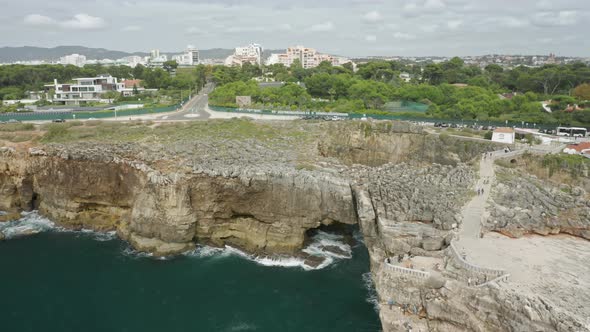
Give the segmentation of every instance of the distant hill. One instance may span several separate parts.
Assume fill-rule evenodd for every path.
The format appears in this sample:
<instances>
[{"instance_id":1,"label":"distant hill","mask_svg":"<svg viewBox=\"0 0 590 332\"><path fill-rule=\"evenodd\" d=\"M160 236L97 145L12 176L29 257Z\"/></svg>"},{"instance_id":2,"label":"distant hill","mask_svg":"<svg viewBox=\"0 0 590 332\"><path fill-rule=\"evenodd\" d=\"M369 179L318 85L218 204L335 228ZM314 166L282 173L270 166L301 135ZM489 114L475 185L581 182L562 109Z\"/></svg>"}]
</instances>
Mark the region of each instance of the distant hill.
<instances>
[{"instance_id":1,"label":"distant hill","mask_svg":"<svg viewBox=\"0 0 590 332\"><path fill-rule=\"evenodd\" d=\"M48 48L25 46L23 47L0 47L0 63L20 61L45 60L46 61L57 61L61 56L72 54L79 54L84 55L89 59L117 59L131 55L146 56L150 54L146 52L136 52L132 53L119 51L115 51L102 48L91 48L80 46L60 46L52 48ZM228 49L216 48L214 49L200 50L200 57L203 59L220 59L225 58L233 53L233 49ZM267 58L272 53L284 52L284 50L265 50L262 58ZM182 53L182 49L177 52L160 52L169 56L176 54Z\"/></svg>"},{"instance_id":2,"label":"distant hill","mask_svg":"<svg viewBox=\"0 0 590 332\"><path fill-rule=\"evenodd\" d=\"M146 55L148 54L139 52L135 53L130 53L118 51L114 51L101 48L89 48L81 46L60 46L52 48L48 48L25 46L23 47L4 47L0 48L0 62L28 61L35 60L42 60L51 61L58 60L62 56L72 54L79 54L84 55L89 59L116 59L131 55Z\"/></svg>"}]
</instances>

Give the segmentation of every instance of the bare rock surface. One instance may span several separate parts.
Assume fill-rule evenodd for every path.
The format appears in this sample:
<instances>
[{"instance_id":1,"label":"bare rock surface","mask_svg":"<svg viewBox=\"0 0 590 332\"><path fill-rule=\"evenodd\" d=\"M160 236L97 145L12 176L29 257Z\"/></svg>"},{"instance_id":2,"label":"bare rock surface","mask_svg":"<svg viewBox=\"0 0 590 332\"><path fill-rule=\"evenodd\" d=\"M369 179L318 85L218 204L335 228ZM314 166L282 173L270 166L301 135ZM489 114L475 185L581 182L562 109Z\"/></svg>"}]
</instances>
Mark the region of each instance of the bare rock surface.
<instances>
[{"instance_id":1,"label":"bare rock surface","mask_svg":"<svg viewBox=\"0 0 590 332\"><path fill-rule=\"evenodd\" d=\"M484 225L486 229L496 231L514 237L520 237L526 234L534 233L542 235L565 233L584 238L590 240L590 201L587 194L583 188L565 185L558 187L547 182L515 170L503 169L501 180L493 191L489 209L489 214Z\"/></svg>"}]
</instances>

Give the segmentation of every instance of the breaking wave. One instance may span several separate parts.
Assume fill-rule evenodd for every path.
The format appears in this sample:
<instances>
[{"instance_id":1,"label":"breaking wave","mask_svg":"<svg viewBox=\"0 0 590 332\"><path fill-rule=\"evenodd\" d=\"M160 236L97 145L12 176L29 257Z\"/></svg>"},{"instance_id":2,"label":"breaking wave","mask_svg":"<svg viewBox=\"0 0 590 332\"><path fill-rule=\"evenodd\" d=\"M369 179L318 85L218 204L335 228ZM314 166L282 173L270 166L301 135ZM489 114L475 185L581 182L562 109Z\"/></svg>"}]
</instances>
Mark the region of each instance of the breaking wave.
<instances>
[{"instance_id":1,"label":"breaking wave","mask_svg":"<svg viewBox=\"0 0 590 332\"><path fill-rule=\"evenodd\" d=\"M362 275L362 279L368 295L365 301L372 305L375 311L379 313L379 304L377 292L375 288L374 283L371 276L371 272L367 272L363 274Z\"/></svg>"},{"instance_id":2,"label":"breaking wave","mask_svg":"<svg viewBox=\"0 0 590 332\"><path fill-rule=\"evenodd\" d=\"M308 259L301 257L274 255L276 256L259 256L246 253L236 248L227 245L222 248L218 248L207 246L201 246L189 252L185 253L185 256L203 258L218 258L232 256L237 256L255 262L260 265L270 267L302 268L307 271L322 269L340 260L352 258L352 251L351 246L343 242L344 236L319 231L312 238L311 243L305 248L302 251L308 255L317 264L312 264Z\"/></svg>"},{"instance_id":3,"label":"breaking wave","mask_svg":"<svg viewBox=\"0 0 590 332\"><path fill-rule=\"evenodd\" d=\"M97 232L93 230L86 229L78 230L72 230L57 226L49 219L39 215L37 211L33 211L29 212L22 212L19 219L3 223L0 223L0 231L5 235L6 239L10 239L34 235L47 231L69 233L77 234L91 237L96 240L101 242L113 240L117 238L116 232L112 231L108 232Z\"/></svg>"},{"instance_id":4,"label":"breaking wave","mask_svg":"<svg viewBox=\"0 0 590 332\"><path fill-rule=\"evenodd\" d=\"M53 222L46 218L39 216L37 212L33 211L34 212L25 212L21 213L21 219L10 221L4 223L0 223L0 230L4 235L6 239L10 239L20 237L32 235L54 229L55 225Z\"/></svg>"}]
</instances>

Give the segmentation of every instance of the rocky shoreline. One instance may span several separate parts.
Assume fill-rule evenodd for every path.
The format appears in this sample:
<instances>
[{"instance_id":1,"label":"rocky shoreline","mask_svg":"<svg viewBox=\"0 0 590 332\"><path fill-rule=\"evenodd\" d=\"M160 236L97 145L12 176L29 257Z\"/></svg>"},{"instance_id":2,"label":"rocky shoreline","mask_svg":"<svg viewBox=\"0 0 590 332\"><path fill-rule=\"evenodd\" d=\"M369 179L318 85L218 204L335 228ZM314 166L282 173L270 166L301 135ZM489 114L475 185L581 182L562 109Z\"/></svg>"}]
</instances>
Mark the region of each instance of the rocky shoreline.
<instances>
[{"instance_id":1,"label":"rocky shoreline","mask_svg":"<svg viewBox=\"0 0 590 332\"><path fill-rule=\"evenodd\" d=\"M13 213L35 209L61 226L115 232L137 250L163 256L183 253L203 244L219 247L229 245L259 256L295 255L314 268L323 262L304 250L312 232L327 227L358 224L370 255L372 277L378 294L381 320L385 331L485 331L508 330L567 331L584 330L583 325L538 299L519 296L514 291L494 282L475 288L471 281L480 278L487 282L487 276L477 274L454 261L451 244L462 223L460 209L472 196L477 173L472 163L482 152L496 149L492 144L426 134L421 128L398 122L311 125L294 122L314 135L303 144L293 144L292 139L270 143L256 140L196 142L181 141L169 146L131 142L100 144L89 142L40 145L24 149L0 148L0 210ZM491 220L498 219L506 209L517 210L508 203L515 200L499 185L495 201L507 207L492 207ZM347 251L324 243L315 249L346 258ZM583 236L588 229L588 220L578 220L580 232L573 235ZM587 200L571 202L573 208L587 208ZM550 233L534 225L536 233Z\"/></svg>"}]
</instances>

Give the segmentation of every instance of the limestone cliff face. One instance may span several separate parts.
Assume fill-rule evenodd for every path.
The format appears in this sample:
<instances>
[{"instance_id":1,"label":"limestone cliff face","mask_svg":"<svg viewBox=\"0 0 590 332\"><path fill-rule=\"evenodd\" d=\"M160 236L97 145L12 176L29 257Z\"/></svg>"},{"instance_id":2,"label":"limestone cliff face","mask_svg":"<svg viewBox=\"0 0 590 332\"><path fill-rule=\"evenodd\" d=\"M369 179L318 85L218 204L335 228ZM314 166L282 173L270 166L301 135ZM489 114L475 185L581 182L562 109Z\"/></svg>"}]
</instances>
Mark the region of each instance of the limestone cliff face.
<instances>
[{"instance_id":1,"label":"limestone cliff face","mask_svg":"<svg viewBox=\"0 0 590 332\"><path fill-rule=\"evenodd\" d=\"M564 185L560 188L545 181L518 171L504 168L497 166L501 172L500 181L493 193L488 215L485 219L485 227L490 230L499 232L512 237L519 237L529 233L534 233L542 235L565 233L584 238L590 240L590 202L584 189L580 187L572 187Z\"/></svg>"},{"instance_id":2,"label":"limestone cliff face","mask_svg":"<svg viewBox=\"0 0 590 332\"><path fill-rule=\"evenodd\" d=\"M333 157L348 165L355 164L370 166L379 166L389 163L411 162L429 164L434 163L446 165L455 165L466 162L486 151L494 150L495 144L490 142L466 140L446 135L430 135L421 127L402 122L382 122L372 123L366 122L355 126L341 127L336 125L326 128L330 135L322 139L318 145L319 152L322 156Z\"/></svg>"},{"instance_id":3,"label":"limestone cliff face","mask_svg":"<svg viewBox=\"0 0 590 332\"><path fill-rule=\"evenodd\" d=\"M330 176L302 171L279 169L272 172L259 172L247 170L241 173L226 174L202 171L178 173L158 171L143 163L113 156L97 157L93 155L54 153L41 150L34 155L4 154L0 167L2 197L0 210L30 209L39 208L40 212L63 226L77 228L90 228L98 230L117 230L122 237L130 241L136 248L164 255L181 252L193 247L196 241L218 245L231 244L252 252L269 253L293 253L302 248L306 230L335 222L354 224L356 219L349 183Z\"/></svg>"}]
</instances>

